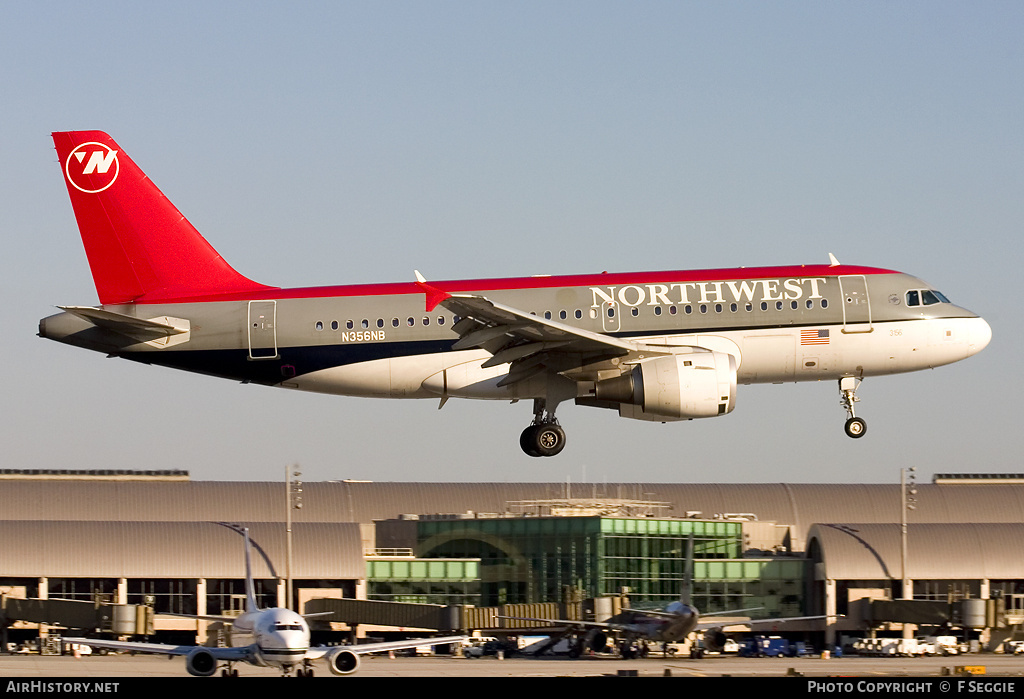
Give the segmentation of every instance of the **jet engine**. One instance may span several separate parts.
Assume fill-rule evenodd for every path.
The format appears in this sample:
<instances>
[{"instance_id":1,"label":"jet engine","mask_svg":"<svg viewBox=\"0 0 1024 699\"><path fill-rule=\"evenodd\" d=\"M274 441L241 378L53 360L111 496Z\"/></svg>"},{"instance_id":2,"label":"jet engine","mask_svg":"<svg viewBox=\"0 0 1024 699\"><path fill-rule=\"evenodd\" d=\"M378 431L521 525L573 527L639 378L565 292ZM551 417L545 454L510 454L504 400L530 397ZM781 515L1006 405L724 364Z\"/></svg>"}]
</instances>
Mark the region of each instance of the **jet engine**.
<instances>
[{"instance_id":1,"label":"jet engine","mask_svg":"<svg viewBox=\"0 0 1024 699\"><path fill-rule=\"evenodd\" d=\"M587 634L586 641L586 646L596 652L602 652L606 650L608 643L608 634L599 630L593 630Z\"/></svg>"},{"instance_id":2,"label":"jet engine","mask_svg":"<svg viewBox=\"0 0 1024 699\"><path fill-rule=\"evenodd\" d=\"M360 657L355 653L342 647L340 647L329 652L325 657L326 662L332 674L341 676L353 674L357 671L360 664Z\"/></svg>"},{"instance_id":3,"label":"jet engine","mask_svg":"<svg viewBox=\"0 0 1024 699\"><path fill-rule=\"evenodd\" d=\"M213 675L217 669L217 660L209 650L200 646L189 652L186 658L186 668L189 674L195 676L206 677Z\"/></svg>"},{"instance_id":4,"label":"jet engine","mask_svg":"<svg viewBox=\"0 0 1024 699\"><path fill-rule=\"evenodd\" d=\"M721 652L725 644L728 639L725 633L719 628L715 628L705 630L703 636L703 644L706 650L714 652Z\"/></svg>"},{"instance_id":5,"label":"jet engine","mask_svg":"<svg viewBox=\"0 0 1024 699\"><path fill-rule=\"evenodd\" d=\"M609 407L617 404L621 416L636 419L663 421L713 417L729 413L734 409L737 378L737 362L733 355L722 352L702 352L655 357L639 362L630 372L614 378L596 382L594 386L593 403Z\"/></svg>"}]
</instances>

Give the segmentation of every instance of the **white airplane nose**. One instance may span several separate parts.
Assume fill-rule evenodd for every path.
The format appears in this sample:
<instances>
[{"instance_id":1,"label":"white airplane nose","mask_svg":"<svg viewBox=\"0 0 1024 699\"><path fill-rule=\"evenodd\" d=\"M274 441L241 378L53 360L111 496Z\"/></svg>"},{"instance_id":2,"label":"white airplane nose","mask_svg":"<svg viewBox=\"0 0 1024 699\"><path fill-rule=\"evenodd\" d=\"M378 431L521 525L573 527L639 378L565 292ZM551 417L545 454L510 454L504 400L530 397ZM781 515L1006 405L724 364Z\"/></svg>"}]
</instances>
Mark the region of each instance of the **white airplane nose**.
<instances>
[{"instance_id":1,"label":"white airplane nose","mask_svg":"<svg viewBox=\"0 0 1024 699\"><path fill-rule=\"evenodd\" d=\"M982 318L979 317L973 320L969 336L969 340L968 351L970 355L976 354L985 348L991 340L992 336L992 330L988 323Z\"/></svg>"}]
</instances>

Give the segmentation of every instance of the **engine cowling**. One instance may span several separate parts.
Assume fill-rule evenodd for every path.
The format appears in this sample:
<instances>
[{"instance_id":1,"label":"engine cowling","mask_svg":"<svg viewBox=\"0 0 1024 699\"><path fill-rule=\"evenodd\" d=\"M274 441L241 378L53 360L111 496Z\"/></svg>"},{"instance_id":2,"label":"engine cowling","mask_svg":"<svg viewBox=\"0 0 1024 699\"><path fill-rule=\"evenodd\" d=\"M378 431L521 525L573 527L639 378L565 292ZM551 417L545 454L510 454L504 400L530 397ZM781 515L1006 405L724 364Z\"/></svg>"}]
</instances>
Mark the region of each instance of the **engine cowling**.
<instances>
[{"instance_id":1,"label":"engine cowling","mask_svg":"<svg viewBox=\"0 0 1024 699\"><path fill-rule=\"evenodd\" d=\"M723 650L725 644L728 639L725 633L720 628L706 629L703 635L703 642L704 646L708 651L719 652Z\"/></svg>"},{"instance_id":2,"label":"engine cowling","mask_svg":"<svg viewBox=\"0 0 1024 699\"><path fill-rule=\"evenodd\" d=\"M186 658L186 668L188 673L194 676L205 677L211 676L216 672L218 663L216 659L210 651L202 647L197 647L188 654Z\"/></svg>"},{"instance_id":3,"label":"engine cowling","mask_svg":"<svg viewBox=\"0 0 1024 699\"><path fill-rule=\"evenodd\" d=\"M360 663L359 655L342 647L331 651L325 656L325 660L332 674L341 676L353 674L358 670Z\"/></svg>"},{"instance_id":4,"label":"engine cowling","mask_svg":"<svg viewBox=\"0 0 1024 699\"><path fill-rule=\"evenodd\" d=\"M587 634L586 641L586 646L596 652L601 652L605 651L608 645L608 635L604 631L594 630Z\"/></svg>"},{"instance_id":5,"label":"engine cowling","mask_svg":"<svg viewBox=\"0 0 1024 699\"><path fill-rule=\"evenodd\" d=\"M618 404L621 417L661 421L714 417L729 413L734 409L737 377L737 362L733 355L722 352L695 352L650 358L639 363L628 373L618 377L597 382L594 388L594 397L597 402Z\"/></svg>"}]
</instances>

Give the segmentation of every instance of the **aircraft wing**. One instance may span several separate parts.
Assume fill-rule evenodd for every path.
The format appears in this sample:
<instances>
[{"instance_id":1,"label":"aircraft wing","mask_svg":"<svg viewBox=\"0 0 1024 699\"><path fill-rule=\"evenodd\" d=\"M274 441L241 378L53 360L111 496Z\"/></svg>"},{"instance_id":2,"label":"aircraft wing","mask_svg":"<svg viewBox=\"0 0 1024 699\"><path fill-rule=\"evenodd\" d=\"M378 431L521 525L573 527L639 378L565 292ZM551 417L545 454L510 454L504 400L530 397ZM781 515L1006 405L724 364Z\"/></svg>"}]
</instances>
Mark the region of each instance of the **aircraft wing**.
<instances>
[{"instance_id":1,"label":"aircraft wing","mask_svg":"<svg viewBox=\"0 0 1024 699\"><path fill-rule=\"evenodd\" d=\"M592 628L619 631L625 631L630 629L629 625L610 622L597 622L577 620L565 620L542 618L499 616L496 618L524 621L529 621L540 622L556 626L561 626L583 628Z\"/></svg>"},{"instance_id":2,"label":"aircraft wing","mask_svg":"<svg viewBox=\"0 0 1024 699\"><path fill-rule=\"evenodd\" d=\"M810 616L768 618L727 622L702 621L697 624L694 630L702 630L712 628L725 628L733 626L756 626L768 624L796 621L835 618L842 615L814 615Z\"/></svg>"},{"instance_id":3,"label":"aircraft wing","mask_svg":"<svg viewBox=\"0 0 1024 699\"><path fill-rule=\"evenodd\" d=\"M172 656L187 655L199 647L210 652L216 660L231 661L241 661L251 656L250 647L239 647L225 648L190 645L178 645L136 642L129 642L73 637L63 637L63 642L89 646L95 648L104 648L121 651L167 655Z\"/></svg>"},{"instance_id":4,"label":"aircraft wing","mask_svg":"<svg viewBox=\"0 0 1024 699\"><path fill-rule=\"evenodd\" d=\"M341 646L346 650L358 655L379 652L408 649L427 645L431 646L455 643L460 643L467 640L467 636L451 636L447 637L437 637L385 642ZM318 646L309 649L306 658L312 660L318 659L340 646Z\"/></svg>"},{"instance_id":5,"label":"aircraft wing","mask_svg":"<svg viewBox=\"0 0 1024 699\"><path fill-rule=\"evenodd\" d=\"M481 365L486 368L511 363L509 373L498 385L508 385L528 378L544 370L560 373L597 361L632 355L639 355L646 350L648 355L660 353L639 343L620 339L601 333L593 332L548 319L476 295L448 295L438 303L461 318L452 329L461 336L452 348L456 350L480 348L494 355Z\"/></svg>"}]
</instances>

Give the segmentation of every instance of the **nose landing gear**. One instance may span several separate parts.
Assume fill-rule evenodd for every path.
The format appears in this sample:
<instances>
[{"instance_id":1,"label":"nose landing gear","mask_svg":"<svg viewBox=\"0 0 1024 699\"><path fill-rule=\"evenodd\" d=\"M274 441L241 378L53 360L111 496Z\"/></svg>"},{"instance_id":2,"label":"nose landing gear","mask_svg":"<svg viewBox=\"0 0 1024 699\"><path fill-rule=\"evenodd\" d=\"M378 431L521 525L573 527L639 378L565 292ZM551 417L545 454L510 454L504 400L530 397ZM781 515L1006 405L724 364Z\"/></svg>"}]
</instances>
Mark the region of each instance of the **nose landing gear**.
<instances>
[{"instance_id":1,"label":"nose landing gear","mask_svg":"<svg viewBox=\"0 0 1024 699\"><path fill-rule=\"evenodd\" d=\"M839 380L840 397L841 405L847 412L848 416L844 428L847 435L852 438L861 438L866 432L866 421L861 418L855 416L854 404L860 400L855 394L862 380L855 377L844 377Z\"/></svg>"}]
</instances>

